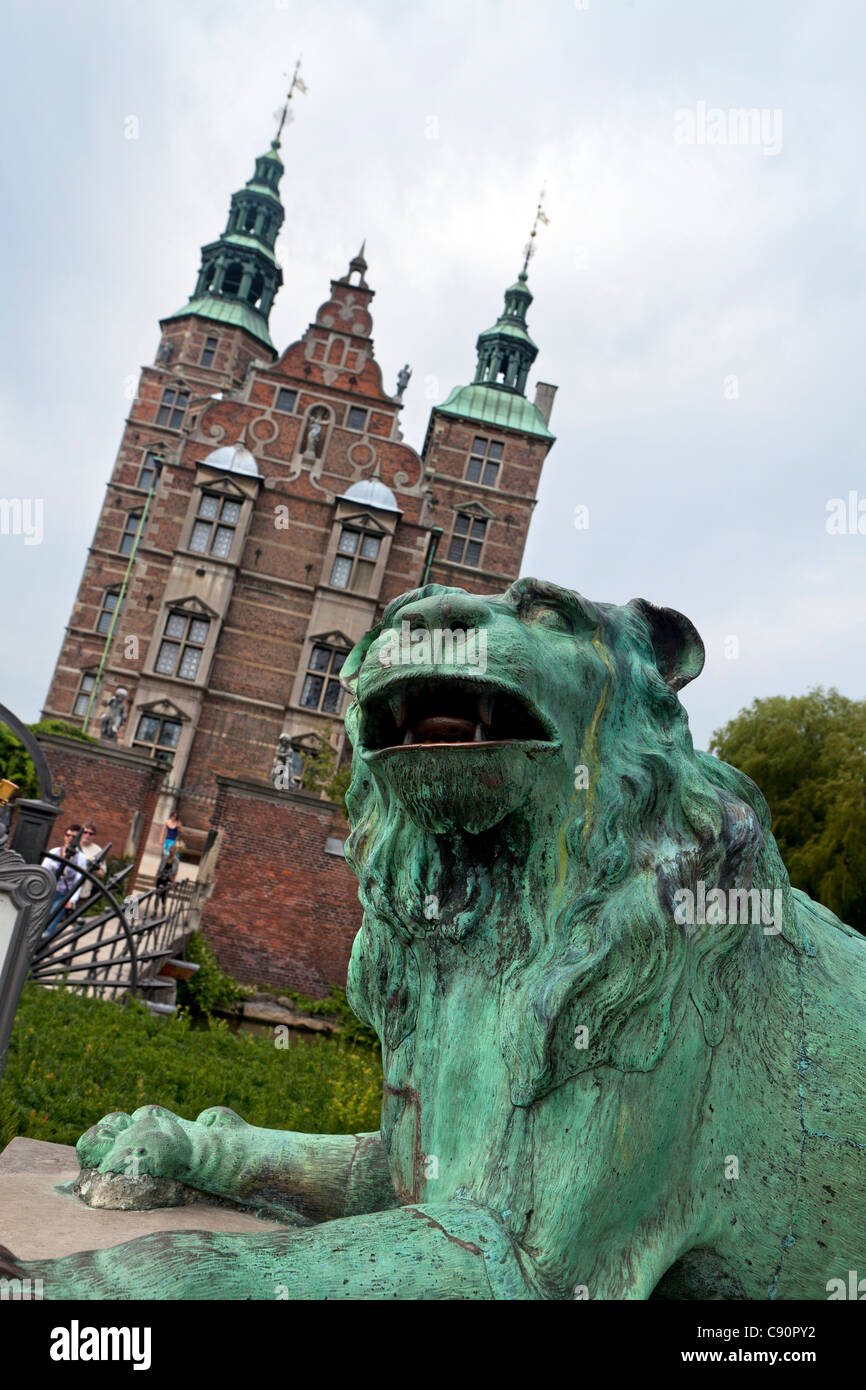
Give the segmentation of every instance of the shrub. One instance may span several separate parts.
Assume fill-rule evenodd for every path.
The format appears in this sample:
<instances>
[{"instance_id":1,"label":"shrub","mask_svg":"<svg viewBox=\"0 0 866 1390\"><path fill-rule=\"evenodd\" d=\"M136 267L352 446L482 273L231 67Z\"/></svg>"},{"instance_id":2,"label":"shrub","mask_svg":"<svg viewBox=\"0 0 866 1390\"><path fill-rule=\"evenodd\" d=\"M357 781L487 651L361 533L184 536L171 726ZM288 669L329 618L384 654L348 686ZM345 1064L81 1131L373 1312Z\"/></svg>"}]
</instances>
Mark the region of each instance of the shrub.
<instances>
[{"instance_id":1,"label":"shrub","mask_svg":"<svg viewBox=\"0 0 866 1390\"><path fill-rule=\"evenodd\" d=\"M46 989L31 982L24 987L11 1037L5 1075L0 1087L0 1131L5 1139L18 1135L71 1144L103 1115L117 1109L130 1113L144 1104L157 1103L189 1119L212 1104L231 1107L250 1123L264 1127L320 1133L369 1132L380 1128L381 1070L376 1055L341 1038L289 1039L287 1047L275 1046L276 1036L231 1032L226 1024L214 1021L207 1030L195 1029L188 1013L160 1019L134 1000L121 1007L116 1003L77 996L62 989Z\"/></svg>"},{"instance_id":2,"label":"shrub","mask_svg":"<svg viewBox=\"0 0 866 1390\"><path fill-rule=\"evenodd\" d=\"M188 981L178 981L177 1003L186 1007L195 1015L210 1017L217 1011L249 996L253 990L240 984L230 976L221 971L214 953L204 937L199 932L193 932L187 944L185 955L187 961L198 964L200 968Z\"/></svg>"}]
</instances>

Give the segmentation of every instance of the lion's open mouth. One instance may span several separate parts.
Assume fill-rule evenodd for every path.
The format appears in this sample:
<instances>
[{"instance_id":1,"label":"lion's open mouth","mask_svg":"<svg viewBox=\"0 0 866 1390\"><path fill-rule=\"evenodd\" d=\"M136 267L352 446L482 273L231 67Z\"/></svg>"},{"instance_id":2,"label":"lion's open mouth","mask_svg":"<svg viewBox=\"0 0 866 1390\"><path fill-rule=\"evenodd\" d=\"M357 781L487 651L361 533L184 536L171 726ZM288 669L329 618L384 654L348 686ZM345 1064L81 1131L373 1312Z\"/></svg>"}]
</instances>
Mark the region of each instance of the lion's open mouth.
<instances>
[{"instance_id":1,"label":"lion's open mouth","mask_svg":"<svg viewBox=\"0 0 866 1390\"><path fill-rule=\"evenodd\" d=\"M556 736L545 727L545 720L520 695L492 685L478 685L432 678L394 685L388 692L371 697L365 704L363 715L363 744L369 752L419 746L444 745L461 747L493 743L552 743Z\"/></svg>"}]
</instances>

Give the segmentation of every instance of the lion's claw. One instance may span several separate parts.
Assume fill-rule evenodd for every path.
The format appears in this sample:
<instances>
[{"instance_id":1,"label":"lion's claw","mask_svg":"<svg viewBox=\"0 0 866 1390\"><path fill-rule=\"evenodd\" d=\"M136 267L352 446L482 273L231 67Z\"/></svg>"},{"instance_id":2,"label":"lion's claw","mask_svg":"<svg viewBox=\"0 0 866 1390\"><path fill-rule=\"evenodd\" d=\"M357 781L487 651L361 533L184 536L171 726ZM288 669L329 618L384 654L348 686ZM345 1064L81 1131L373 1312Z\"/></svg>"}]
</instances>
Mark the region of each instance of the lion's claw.
<instances>
[{"instance_id":1,"label":"lion's claw","mask_svg":"<svg viewBox=\"0 0 866 1390\"><path fill-rule=\"evenodd\" d=\"M129 1127L132 1122L131 1117L124 1112L115 1111L104 1117L79 1138L76 1145L77 1157L81 1167L96 1167L111 1150L119 1134Z\"/></svg>"},{"instance_id":2,"label":"lion's claw","mask_svg":"<svg viewBox=\"0 0 866 1390\"><path fill-rule=\"evenodd\" d=\"M147 1105L136 1110L131 1116L119 1111L105 1117L82 1136L77 1145L77 1157L82 1168L95 1168L102 1173L118 1173L135 1178L145 1175L156 1177L186 1179L194 1147L188 1132L192 1126L161 1106Z\"/></svg>"},{"instance_id":3,"label":"lion's claw","mask_svg":"<svg viewBox=\"0 0 866 1390\"><path fill-rule=\"evenodd\" d=\"M232 1128L249 1127L247 1122L229 1107L216 1106L205 1109L197 1117L195 1123L209 1128Z\"/></svg>"}]
</instances>

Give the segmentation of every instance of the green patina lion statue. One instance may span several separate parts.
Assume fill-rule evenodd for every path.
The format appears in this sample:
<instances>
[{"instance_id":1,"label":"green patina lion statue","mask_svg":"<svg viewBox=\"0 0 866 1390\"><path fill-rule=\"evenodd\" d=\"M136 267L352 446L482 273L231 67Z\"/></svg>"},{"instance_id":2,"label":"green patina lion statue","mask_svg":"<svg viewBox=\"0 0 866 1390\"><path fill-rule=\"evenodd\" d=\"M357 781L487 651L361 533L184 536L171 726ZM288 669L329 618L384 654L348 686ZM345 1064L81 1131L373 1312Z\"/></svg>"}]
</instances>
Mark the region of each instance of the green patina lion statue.
<instances>
[{"instance_id":1,"label":"green patina lion statue","mask_svg":"<svg viewBox=\"0 0 866 1390\"><path fill-rule=\"evenodd\" d=\"M346 721L354 749L347 856L359 879L364 916L349 965L349 999L382 1038L385 1084L380 1134L321 1136L255 1129L229 1110L207 1110L193 1123L154 1107L108 1116L78 1141L85 1177L138 1171L285 1215L286 1232L249 1236L194 1231L147 1236L116 1248L25 1264L24 1273L43 1277L46 1297L495 1299L824 1298L866 1264L863 1197L866 1174L866 941L791 886L774 842L766 801L750 779L693 747L677 691L702 670L703 644L687 618L638 599L625 606L594 604L551 584L523 579L491 598L433 584L395 600L347 660L343 675L356 695Z\"/></svg>"}]
</instances>

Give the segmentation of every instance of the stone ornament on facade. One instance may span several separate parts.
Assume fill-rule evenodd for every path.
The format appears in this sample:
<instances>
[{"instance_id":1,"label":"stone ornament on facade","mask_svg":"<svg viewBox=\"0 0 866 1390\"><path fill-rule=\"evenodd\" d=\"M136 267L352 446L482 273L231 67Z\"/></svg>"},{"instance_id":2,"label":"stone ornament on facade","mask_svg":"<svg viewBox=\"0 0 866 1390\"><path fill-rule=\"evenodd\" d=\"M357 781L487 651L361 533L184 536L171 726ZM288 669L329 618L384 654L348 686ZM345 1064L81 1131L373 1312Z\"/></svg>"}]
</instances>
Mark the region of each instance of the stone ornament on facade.
<instances>
[{"instance_id":1,"label":"stone ornament on facade","mask_svg":"<svg viewBox=\"0 0 866 1390\"><path fill-rule=\"evenodd\" d=\"M129 696L128 689L118 686L112 696L105 701L105 711L100 720L100 737L107 741L117 741L119 733L127 721L128 711L127 701Z\"/></svg>"},{"instance_id":2,"label":"stone ornament on facade","mask_svg":"<svg viewBox=\"0 0 866 1390\"><path fill-rule=\"evenodd\" d=\"M549 583L527 579L492 597L434 584L395 600L348 657L342 673L356 697L345 718L354 749L346 856L357 875L364 916L349 968L349 1001L381 1039L385 1082L380 1133L329 1136L258 1129L222 1106L185 1120L157 1106L106 1116L77 1143L84 1191L93 1175L123 1174L135 1153L141 1174L249 1204L286 1220L283 1236L184 1232L150 1236L107 1250L15 1265L15 1274L43 1278L47 1298L262 1298L401 1299L823 1299L840 1270L864 1268L866 940L789 883L760 790L734 768L694 749L678 691L703 669L704 645L687 617L646 602L599 604ZM483 680L451 660L408 669L378 659L405 622L413 630L484 630L488 660ZM680 911L687 896L703 904L696 917Z\"/></svg>"}]
</instances>

